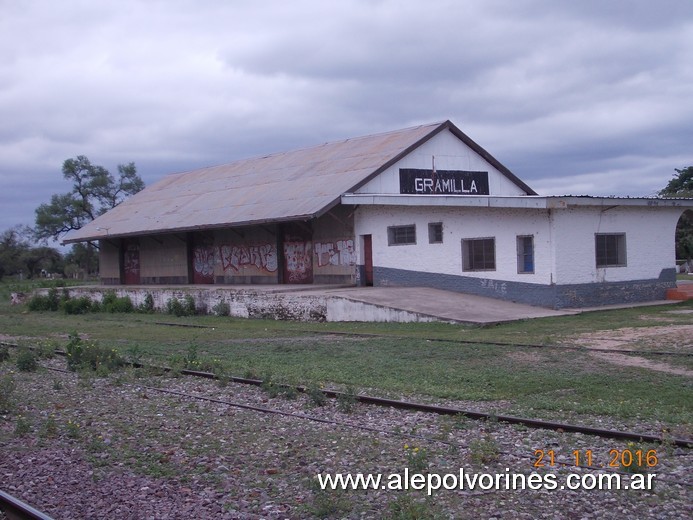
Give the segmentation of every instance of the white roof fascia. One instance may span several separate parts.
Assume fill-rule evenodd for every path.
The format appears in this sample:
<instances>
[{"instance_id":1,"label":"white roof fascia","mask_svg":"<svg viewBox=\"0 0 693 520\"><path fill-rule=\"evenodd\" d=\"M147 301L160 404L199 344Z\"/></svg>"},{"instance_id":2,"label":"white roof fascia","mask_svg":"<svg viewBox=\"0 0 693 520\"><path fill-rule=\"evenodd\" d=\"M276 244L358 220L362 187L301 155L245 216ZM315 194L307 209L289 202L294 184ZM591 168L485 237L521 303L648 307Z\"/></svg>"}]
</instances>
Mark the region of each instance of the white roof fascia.
<instances>
[{"instance_id":1,"label":"white roof fascia","mask_svg":"<svg viewBox=\"0 0 693 520\"><path fill-rule=\"evenodd\" d=\"M620 206L663 207L670 207L693 208L693 199L628 198L600 197L509 196L505 197L493 196L460 196L426 195L372 194L356 194L348 193L341 196L341 204L359 205L418 206L477 207L536 209L558 209L581 206L603 207Z\"/></svg>"}]
</instances>

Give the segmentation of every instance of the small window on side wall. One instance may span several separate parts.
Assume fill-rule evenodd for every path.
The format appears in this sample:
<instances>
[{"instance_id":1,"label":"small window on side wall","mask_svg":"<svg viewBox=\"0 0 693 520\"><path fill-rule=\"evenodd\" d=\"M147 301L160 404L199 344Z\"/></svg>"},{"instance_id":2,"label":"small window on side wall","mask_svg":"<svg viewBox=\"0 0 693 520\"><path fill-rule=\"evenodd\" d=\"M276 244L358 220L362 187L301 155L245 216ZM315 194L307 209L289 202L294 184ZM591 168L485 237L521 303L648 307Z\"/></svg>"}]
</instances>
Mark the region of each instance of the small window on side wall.
<instances>
[{"instance_id":1,"label":"small window on side wall","mask_svg":"<svg viewBox=\"0 0 693 520\"><path fill-rule=\"evenodd\" d=\"M517 236L517 269L519 274L530 274L534 273L534 255L533 236Z\"/></svg>"},{"instance_id":2,"label":"small window on side wall","mask_svg":"<svg viewBox=\"0 0 693 520\"><path fill-rule=\"evenodd\" d=\"M626 266L626 233L602 234L597 233L595 237L596 267L600 268L609 267L621 267Z\"/></svg>"},{"instance_id":3,"label":"small window on side wall","mask_svg":"<svg viewBox=\"0 0 693 520\"><path fill-rule=\"evenodd\" d=\"M428 223L429 241L430 244L439 243L443 243L443 225L440 221L436 223Z\"/></svg>"},{"instance_id":4,"label":"small window on side wall","mask_svg":"<svg viewBox=\"0 0 693 520\"><path fill-rule=\"evenodd\" d=\"M477 238L473 239L462 239L463 271L493 271L496 269L495 262L495 238Z\"/></svg>"},{"instance_id":5,"label":"small window on side wall","mask_svg":"<svg viewBox=\"0 0 693 520\"><path fill-rule=\"evenodd\" d=\"M409 245L416 244L416 230L415 225L407 225L403 226L392 226L388 227L388 246L399 245Z\"/></svg>"}]
</instances>

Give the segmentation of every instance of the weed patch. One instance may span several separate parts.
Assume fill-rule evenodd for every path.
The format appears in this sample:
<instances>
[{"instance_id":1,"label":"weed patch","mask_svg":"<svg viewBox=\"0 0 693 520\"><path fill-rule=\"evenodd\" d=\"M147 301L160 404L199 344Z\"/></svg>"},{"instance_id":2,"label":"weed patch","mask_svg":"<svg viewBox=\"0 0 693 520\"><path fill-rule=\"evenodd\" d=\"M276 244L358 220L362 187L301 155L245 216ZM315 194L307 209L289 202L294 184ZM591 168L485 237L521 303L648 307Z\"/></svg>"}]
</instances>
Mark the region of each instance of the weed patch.
<instances>
[{"instance_id":1,"label":"weed patch","mask_svg":"<svg viewBox=\"0 0 693 520\"><path fill-rule=\"evenodd\" d=\"M0 376L0 413L8 413L14 410L15 405L13 399L13 395L16 389L16 383L14 379L10 374Z\"/></svg>"},{"instance_id":2,"label":"weed patch","mask_svg":"<svg viewBox=\"0 0 693 520\"><path fill-rule=\"evenodd\" d=\"M27 348L20 348L16 360L16 365L18 369L23 372L33 372L37 370L38 366L37 355L31 350Z\"/></svg>"},{"instance_id":3,"label":"weed patch","mask_svg":"<svg viewBox=\"0 0 693 520\"><path fill-rule=\"evenodd\" d=\"M76 334L70 335L70 340L66 346L67 362L68 369L73 371L89 369L96 372L100 375L108 375L109 371L122 367L125 363L116 350L102 347L96 342L83 340Z\"/></svg>"}]
</instances>

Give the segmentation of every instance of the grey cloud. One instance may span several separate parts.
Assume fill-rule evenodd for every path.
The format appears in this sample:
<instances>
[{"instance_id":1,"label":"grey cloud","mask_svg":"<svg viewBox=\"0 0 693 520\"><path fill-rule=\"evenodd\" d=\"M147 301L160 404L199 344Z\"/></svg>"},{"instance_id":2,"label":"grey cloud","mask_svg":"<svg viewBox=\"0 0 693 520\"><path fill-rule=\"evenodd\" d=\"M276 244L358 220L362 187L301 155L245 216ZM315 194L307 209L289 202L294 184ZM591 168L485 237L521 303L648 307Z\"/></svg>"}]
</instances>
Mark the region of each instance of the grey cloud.
<instances>
[{"instance_id":1,"label":"grey cloud","mask_svg":"<svg viewBox=\"0 0 693 520\"><path fill-rule=\"evenodd\" d=\"M176 0L165 2L126 0L115 3L35 0L0 4L0 193L12 195L11 218L33 223L33 208L60 190L62 160L82 153L110 169L133 160L148 184L167 173L449 118L531 185L563 193L562 186L596 195L621 188L623 194L652 193L667 182L673 170L693 163L689 148L693 131L693 3L687 0L554 2L549 0L426 1L356 0L342 2L298 1L243 2Z\"/></svg>"}]
</instances>

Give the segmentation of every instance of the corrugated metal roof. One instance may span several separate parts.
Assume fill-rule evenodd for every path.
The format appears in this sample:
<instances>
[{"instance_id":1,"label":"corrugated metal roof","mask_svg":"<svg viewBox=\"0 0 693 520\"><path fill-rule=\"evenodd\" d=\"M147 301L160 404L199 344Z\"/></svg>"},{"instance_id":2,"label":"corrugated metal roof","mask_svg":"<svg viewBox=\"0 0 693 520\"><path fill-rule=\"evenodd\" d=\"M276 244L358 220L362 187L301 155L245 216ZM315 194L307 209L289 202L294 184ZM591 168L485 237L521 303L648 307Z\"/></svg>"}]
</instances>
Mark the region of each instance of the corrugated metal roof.
<instances>
[{"instance_id":1,"label":"corrugated metal roof","mask_svg":"<svg viewBox=\"0 0 693 520\"><path fill-rule=\"evenodd\" d=\"M65 243L116 237L211 228L304 219L318 216L340 202L341 195L353 190L441 131L447 128L473 147L490 156L447 121L385 133L324 144L309 148L242 160L223 165L170 175L140 192L80 229L69 233L64 239ZM522 186L533 192L491 157L501 171Z\"/></svg>"}]
</instances>

